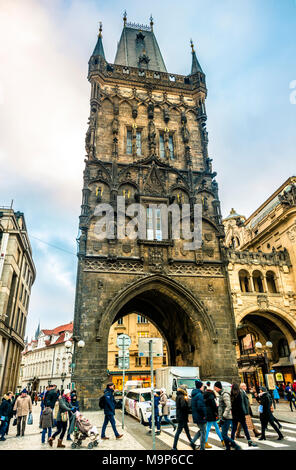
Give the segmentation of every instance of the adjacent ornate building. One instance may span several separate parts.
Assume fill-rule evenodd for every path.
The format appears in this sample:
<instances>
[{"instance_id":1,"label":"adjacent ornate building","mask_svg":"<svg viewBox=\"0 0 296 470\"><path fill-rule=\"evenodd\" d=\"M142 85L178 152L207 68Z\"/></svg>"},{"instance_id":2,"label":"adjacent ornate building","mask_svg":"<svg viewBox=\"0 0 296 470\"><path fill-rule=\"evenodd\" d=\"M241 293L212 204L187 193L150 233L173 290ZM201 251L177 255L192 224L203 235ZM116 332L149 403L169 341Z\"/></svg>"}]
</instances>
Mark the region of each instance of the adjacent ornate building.
<instances>
[{"instance_id":1,"label":"adjacent ornate building","mask_svg":"<svg viewBox=\"0 0 296 470\"><path fill-rule=\"evenodd\" d=\"M12 208L0 207L0 393L1 395L9 390L15 391L16 387L21 359L21 353L24 347L24 335L26 326L31 290L32 286L35 280L36 272L32 256L32 252L25 221L24 214L20 212L15 212Z\"/></svg>"},{"instance_id":2,"label":"adjacent ornate building","mask_svg":"<svg viewBox=\"0 0 296 470\"><path fill-rule=\"evenodd\" d=\"M27 344L22 354L22 359L19 380L19 388L27 388L38 393L43 392L48 384L52 383L57 385L58 389L67 388L71 388L71 370L73 347L73 342L71 348L67 349L64 344L68 341L72 342L73 322L67 324L61 325L51 330L42 329L37 332L34 340Z\"/></svg>"},{"instance_id":3,"label":"adjacent ornate building","mask_svg":"<svg viewBox=\"0 0 296 470\"><path fill-rule=\"evenodd\" d=\"M229 277L239 341L237 351L239 370L242 378L250 384L264 382L264 375L267 371L274 370L274 376L277 382L291 381L295 378L296 350L296 270L296 177L290 177L247 219L232 210L230 214L224 221L225 226ZM264 354L254 347L257 341L265 345L269 340L273 346Z\"/></svg>"},{"instance_id":4,"label":"adjacent ornate building","mask_svg":"<svg viewBox=\"0 0 296 470\"><path fill-rule=\"evenodd\" d=\"M169 365L199 366L203 378L226 380L230 381L238 377L235 352L237 338L226 266L227 262L222 248L224 235L217 184L208 152L207 118L205 104L207 93L205 77L192 44L192 69L187 76L168 73L153 30L152 17L149 26L127 23L126 15L114 63L107 62L104 51L101 26L95 49L89 61L88 77L91 87L89 126L86 135L86 156L83 182L74 327L74 341L85 340L85 349L76 352L76 368L73 378L84 408L96 408L98 394L107 380L108 334L113 324L130 313L138 312L148 318L158 329L165 340ZM186 251L183 238L173 239L171 221L168 238L163 235L160 211L151 204L187 204L191 207L190 218L193 222L194 204L200 203L203 209L202 232L202 247ZM146 232L133 241L126 233L123 239L119 237L117 223L111 224L112 237L101 239L97 236L97 227L101 219L97 209L99 203L109 203L117 216L125 212L124 208L135 202L141 203L147 218ZM117 206L117 195L126 199L123 209ZM131 222L131 213L122 215L126 223Z\"/></svg>"}]
</instances>

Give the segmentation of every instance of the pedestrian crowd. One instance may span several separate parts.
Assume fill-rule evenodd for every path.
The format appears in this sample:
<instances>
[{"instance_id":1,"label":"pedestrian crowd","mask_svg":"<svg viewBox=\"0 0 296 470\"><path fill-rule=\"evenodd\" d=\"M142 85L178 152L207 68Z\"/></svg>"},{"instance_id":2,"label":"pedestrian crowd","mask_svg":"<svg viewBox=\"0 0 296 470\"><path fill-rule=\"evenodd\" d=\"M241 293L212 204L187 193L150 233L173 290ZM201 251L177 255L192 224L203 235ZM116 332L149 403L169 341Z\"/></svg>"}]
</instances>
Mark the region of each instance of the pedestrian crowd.
<instances>
[{"instance_id":1,"label":"pedestrian crowd","mask_svg":"<svg viewBox=\"0 0 296 470\"><path fill-rule=\"evenodd\" d=\"M161 424L171 424L175 433L174 437L173 450L177 450L177 446L180 435L184 431L191 447L195 450L197 440L201 441L198 449L203 450L213 447L208 443L209 433L213 427L226 451L232 449L240 450L241 446L236 442L236 438L242 438L242 429L250 447L258 447L251 437L250 432L261 441L266 439L266 430L269 423L278 435L278 440L284 439L280 430L282 426L273 414L280 397L284 397L289 403L291 411L296 408L296 381L283 386L278 386L271 392L261 385L257 391L253 388L249 391L257 401L261 427L261 433L255 426L252 419L252 413L246 383L232 384L231 389L223 388L221 381L216 381L213 386L207 381L205 385L198 379L195 383L195 388L189 398L185 384L179 386L176 395L176 416L177 426L170 418L170 406L165 388L154 392L154 411L156 430L156 434L161 434ZM41 443L45 444L46 438L51 448L57 438L57 448L66 448L62 441L67 433L67 440L72 441L71 434L74 428L75 414L79 409L79 404L75 390L57 390L57 386L53 384L47 386L45 391L39 394L35 392L31 393L24 389L18 394L8 391L3 397L0 406L0 441L5 441L9 430L11 419L16 427L16 437L21 437L25 435L26 424L33 424L32 407L40 402L41 410L40 415ZM115 386L112 382L107 384L103 395L99 401L99 406L104 412L104 420L101 432L101 440L110 439L105 435L109 422L117 440L124 436L117 431L115 419L116 402L114 396ZM192 414L192 421L197 425L198 430L192 438L188 425L190 414ZM152 429L152 412L149 421L149 434Z\"/></svg>"},{"instance_id":2,"label":"pedestrian crowd","mask_svg":"<svg viewBox=\"0 0 296 470\"><path fill-rule=\"evenodd\" d=\"M204 450L212 447L208 442L209 432L213 426L225 450L229 450L233 449L238 450L242 449L235 439L244 437L240 434L242 428L248 443L248 447L257 447L257 444L251 439L250 432L261 440L266 440L265 433L269 423L278 434L278 440L284 439L280 429L281 425L273 414L273 399L267 388L260 386L258 392L253 391L253 395L259 404L259 411L261 427L261 433L256 428L252 419L252 412L248 396L246 384L232 384L231 390L224 388L219 380L215 382L212 389L210 381L204 385L200 380L196 380L194 389L191 394L191 398L188 397L186 385L180 385L177 390L176 405L176 416L178 425L173 444L173 450L177 450L177 444L181 433L184 430L190 445L192 449L196 449L196 440L200 440L199 450ZM197 433L192 437L188 426L190 409L192 413L192 421L197 425L198 429Z\"/></svg>"}]
</instances>

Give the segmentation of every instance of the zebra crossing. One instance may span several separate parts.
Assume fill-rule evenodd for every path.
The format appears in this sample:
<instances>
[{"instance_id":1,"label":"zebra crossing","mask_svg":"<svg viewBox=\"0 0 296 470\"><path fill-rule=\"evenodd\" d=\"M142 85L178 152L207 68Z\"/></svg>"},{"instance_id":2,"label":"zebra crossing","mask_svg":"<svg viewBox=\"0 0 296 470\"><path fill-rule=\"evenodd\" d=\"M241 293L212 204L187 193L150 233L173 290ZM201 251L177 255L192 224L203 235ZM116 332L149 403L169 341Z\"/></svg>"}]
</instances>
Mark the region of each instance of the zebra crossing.
<instances>
[{"instance_id":1,"label":"zebra crossing","mask_svg":"<svg viewBox=\"0 0 296 470\"><path fill-rule=\"evenodd\" d=\"M278 434L273 429L266 431L266 441L259 441L256 438L252 439L259 447L249 447L246 439L236 439L236 442L240 445L243 450L287 450L291 449L291 444L295 449L296 437L296 424L286 423L281 423L282 425L281 431L284 436L284 440L277 441ZM175 434L171 426L162 426L162 433L156 437L171 449L173 447L174 437ZM208 440L208 444L211 445L211 449L207 449L208 451L217 450L224 450L225 448L222 444L218 435L214 432L210 431ZM179 438L177 446L178 450L192 450L187 439L186 435L183 431ZM196 425L190 424L189 426L192 437L199 429ZM259 430L260 428L260 420L256 418L252 419ZM199 440L195 443L199 445ZM244 434L242 430L240 434Z\"/></svg>"}]
</instances>

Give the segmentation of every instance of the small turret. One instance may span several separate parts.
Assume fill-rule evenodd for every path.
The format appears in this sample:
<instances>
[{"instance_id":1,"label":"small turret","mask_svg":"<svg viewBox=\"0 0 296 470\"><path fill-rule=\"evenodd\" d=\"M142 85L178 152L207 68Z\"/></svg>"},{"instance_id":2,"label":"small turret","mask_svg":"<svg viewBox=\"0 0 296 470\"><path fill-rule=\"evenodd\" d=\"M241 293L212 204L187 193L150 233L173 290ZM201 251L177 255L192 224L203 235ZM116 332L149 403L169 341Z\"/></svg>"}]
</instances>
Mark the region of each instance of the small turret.
<instances>
[{"instance_id":1,"label":"small turret","mask_svg":"<svg viewBox=\"0 0 296 470\"><path fill-rule=\"evenodd\" d=\"M102 22L100 22L100 24L98 38L95 48L93 52L92 57L100 56L104 58L106 61L105 57L103 45L102 38Z\"/></svg>"},{"instance_id":2,"label":"small turret","mask_svg":"<svg viewBox=\"0 0 296 470\"><path fill-rule=\"evenodd\" d=\"M195 51L194 46L192 39L190 41L192 52L192 60L191 75L198 73L198 72L203 73L203 71L197 59Z\"/></svg>"}]
</instances>

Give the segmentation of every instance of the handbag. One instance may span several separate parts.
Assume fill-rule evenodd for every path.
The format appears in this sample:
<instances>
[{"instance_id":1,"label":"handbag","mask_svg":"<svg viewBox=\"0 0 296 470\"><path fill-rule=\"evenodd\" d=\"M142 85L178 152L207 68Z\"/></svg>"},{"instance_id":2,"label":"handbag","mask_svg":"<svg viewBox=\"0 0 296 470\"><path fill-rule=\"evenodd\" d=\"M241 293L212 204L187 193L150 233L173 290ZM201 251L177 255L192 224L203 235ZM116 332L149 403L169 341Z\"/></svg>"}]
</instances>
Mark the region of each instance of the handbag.
<instances>
[{"instance_id":1,"label":"handbag","mask_svg":"<svg viewBox=\"0 0 296 470\"><path fill-rule=\"evenodd\" d=\"M66 422L68 417L68 413L67 411L65 412L61 412L61 420L62 422Z\"/></svg>"},{"instance_id":2,"label":"handbag","mask_svg":"<svg viewBox=\"0 0 296 470\"><path fill-rule=\"evenodd\" d=\"M12 425L14 426L17 425L17 418L14 418Z\"/></svg>"},{"instance_id":3,"label":"handbag","mask_svg":"<svg viewBox=\"0 0 296 470\"><path fill-rule=\"evenodd\" d=\"M28 425L32 425L33 423L33 417L31 412L30 411L27 422Z\"/></svg>"}]
</instances>

